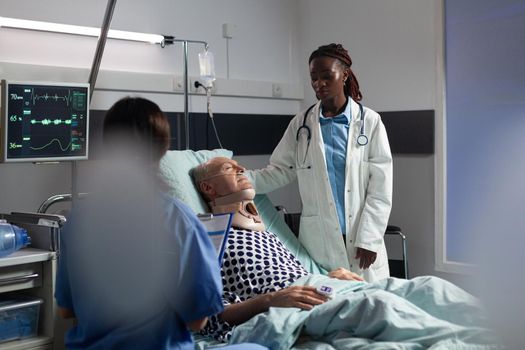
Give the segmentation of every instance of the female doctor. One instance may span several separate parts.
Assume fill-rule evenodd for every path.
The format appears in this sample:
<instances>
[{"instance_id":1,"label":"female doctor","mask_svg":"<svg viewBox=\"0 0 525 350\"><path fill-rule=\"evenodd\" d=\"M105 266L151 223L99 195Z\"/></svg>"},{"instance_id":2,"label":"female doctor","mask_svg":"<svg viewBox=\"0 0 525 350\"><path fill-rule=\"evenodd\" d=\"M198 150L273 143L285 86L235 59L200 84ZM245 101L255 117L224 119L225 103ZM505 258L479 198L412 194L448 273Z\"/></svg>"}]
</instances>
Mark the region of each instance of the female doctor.
<instances>
[{"instance_id":1,"label":"female doctor","mask_svg":"<svg viewBox=\"0 0 525 350\"><path fill-rule=\"evenodd\" d=\"M314 260L328 271L343 267L360 274L369 282L388 277L389 271L386 250L383 238L391 209L392 197L392 158L385 128L379 115L371 109L362 106L359 102L362 98L357 79L350 68L352 61L347 51L339 44L331 44L320 47L311 54L309 61L311 84L319 102L294 117L274 151L266 168L247 172L259 193L267 193L285 185L297 178L302 204L299 239Z\"/></svg>"}]
</instances>

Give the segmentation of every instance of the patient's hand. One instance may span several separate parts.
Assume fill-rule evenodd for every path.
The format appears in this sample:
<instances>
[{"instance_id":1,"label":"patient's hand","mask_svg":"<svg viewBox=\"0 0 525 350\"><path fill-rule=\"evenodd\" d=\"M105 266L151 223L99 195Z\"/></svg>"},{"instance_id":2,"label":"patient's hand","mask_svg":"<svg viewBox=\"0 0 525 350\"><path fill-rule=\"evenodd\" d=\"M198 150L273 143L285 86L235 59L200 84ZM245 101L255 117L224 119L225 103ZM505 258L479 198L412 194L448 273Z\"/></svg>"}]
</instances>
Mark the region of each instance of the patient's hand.
<instances>
[{"instance_id":1,"label":"patient's hand","mask_svg":"<svg viewBox=\"0 0 525 350\"><path fill-rule=\"evenodd\" d=\"M297 307L306 310L310 310L315 306L323 303L327 301L327 297L317 292L316 288L309 286L292 286L269 294L269 306L280 307Z\"/></svg>"},{"instance_id":2,"label":"patient's hand","mask_svg":"<svg viewBox=\"0 0 525 350\"><path fill-rule=\"evenodd\" d=\"M309 286L292 286L278 291L259 295L253 298L240 302L227 305L224 310L219 316L222 321L227 322L231 325L237 325L245 322L257 314L268 311L269 307L297 307L302 309L309 310L315 306L323 303L328 300L327 297L317 292L316 288Z\"/></svg>"},{"instance_id":3,"label":"patient's hand","mask_svg":"<svg viewBox=\"0 0 525 350\"><path fill-rule=\"evenodd\" d=\"M362 277L357 274L350 271L344 268L338 268L338 269L331 271L328 276L332 278L334 278L342 280L344 280L365 281Z\"/></svg>"}]
</instances>

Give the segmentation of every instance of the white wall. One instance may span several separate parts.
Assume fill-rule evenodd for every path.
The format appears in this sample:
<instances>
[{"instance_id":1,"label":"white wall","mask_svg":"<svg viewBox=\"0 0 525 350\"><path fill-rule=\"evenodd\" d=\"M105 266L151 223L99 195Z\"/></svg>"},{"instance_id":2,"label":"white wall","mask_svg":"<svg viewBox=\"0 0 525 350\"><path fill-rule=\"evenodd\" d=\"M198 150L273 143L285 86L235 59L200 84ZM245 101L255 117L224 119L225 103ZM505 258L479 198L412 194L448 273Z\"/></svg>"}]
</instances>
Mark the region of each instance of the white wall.
<instances>
[{"instance_id":1,"label":"white wall","mask_svg":"<svg viewBox=\"0 0 525 350\"><path fill-rule=\"evenodd\" d=\"M217 75L223 78L226 74L226 41L222 36L222 23L228 22L235 25L234 37L230 41L230 78L237 79L276 81L299 81L298 73L293 67L297 59L296 24L294 20L296 1L265 0L229 0L225 1L201 0L197 2L177 0L148 2L137 0L117 1L111 25L115 29L172 35L182 39L206 40L215 54ZM73 67L90 67L97 39L6 29L2 29L0 40L1 49L0 60L17 62L46 64ZM78 1L56 0L41 2L26 0L3 0L0 4L0 16L91 26L100 26L105 12L106 0ZM173 73L182 73L182 53L180 44L164 48L156 47L145 48L149 44L139 44L113 40L108 41L101 68L142 72ZM198 74L197 59L190 61L190 73ZM191 45L188 52L194 56L203 47Z\"/></svg>"},{"instance_id":2,"label":"white wall","mask_svg":"<svg viewBox=\"0 0 525 350\"><path fill-rule=\"evenodd\" d=\"M359 80L366 105L379 111L435 109L436 83L436 9L442 0L324 0L227 0L219 1L159 0L153 3L136 0L118 1L111 27L118 29L169 34L182 38L208 41L215 55L217 77L247 80L299 84L304 86L305 101L226 97L217 97L214 101L217 112L295 113L303 106L311 104L315 99L309 84L307 59L312 50L325 43L340 42L349 50L354 62L353 68ZM437 274L460 283L457 275L438 274L434 269L434 156L396 156L394 160L394 205L390 222L402 227L408 238L411 275ZM0 32L0 62L11 62L76 67L86 70L90 67L96 39L15 30L2 28ZM61 165L46 170L32 165L15 166L0 164L1 187L0 211L16 210L34 210L35 204L52 194L69 190L70 177L67 166ZM135 43L108 41L101 69L177 75L182 74L182 55L179 44L163 49ZM23 0L1 0L0 12L2 16L95 26L100 25L105 8L105 0L83 1L53 0L42 2ZM164 110L182 111L182 98L181 94L151 93L145 95L159 103ZM95 91L93 103L94 108L107 108L127 91ZM291 187L276 195L277 202L287 205L291 211L300 210L295 187ZM226 61L227 43L222 36L222 22L235 24L234 37L228 41L229 65ZM19 171L33 174L24 184L33 186L29 191L5 184L17 183ZM249 166L262 166L268 157L240 157ZM190 98L190 110L205 111L202 96ZM190 75L198 75L195 59L190 65ZM192 47L189 54L194 55L200 48ZM5 74L0 63L0 76Z\"/></svg>"},{"instance_id":3,"label":"white wall","mask_svg":"<svg viewBox=\"0 0 525 350\"><path fill-rule=\"evenodd\" d=\"M297 84L300 80L296 65L298 48L295 18L296 1L271 0L267 1L246 0L214 1L157 1L153 3L136 0L117 1L111 26L116 29L173 35L179 38L207 41L215 56L217 78L225 78L228 71L230 79ZM0 78L24 80L70 81L87 81L96 45L96 38L0 28ZM50 165L16 164L0 164L0 212L19 211L36 211L40 203L53 194L70 192L71 177L69 164ZM181 76L183 72L182 44L177 44L163 48L146 44L107 40L98 82L110 80L105 87L112 83L105 71L123 71L145 74L136 76L141 79L156 79L155 73L164 79L166 75ZM57 0L41 2L25 0L1 0L0 5L0 16L100 27L106 7L106 0L78 1ZM277 114L292 114L298 112L299 104L296 100L221 96L213 99L214 112ZM141 94L155 101L166 111L182 111L184 105L182 93L151 93ZM95 109L108 109L118 98L137 92L110 90L95 90L91 106ZM204 48L200 45L189 45L189 76L198 76L197 54ZM232 23L235 27L233 38L229 40L229 65L226 59L226 39L222 38L222 23ZM190 96L190 111L205 112L205 101L202 96ZM291 200L292 206L298 209L298 200Z\"/></svg>"},{"instance_id":4,"label":"white wall","mask_svg":"<svg viewBox=\"0 0 525 350\"><path fill-rule=\"evenodd\" d=\"M299 11L301 54L304 74L308 73L307 59L310 53L319 46L333 42L338 42L348 49L353 61L352 67L360 84L365 103L374 109L379 111L428 109L433 107L435 87L434 78L435 71L434 48L434 8L435 0L398 0L394 1L382 0L331 0L327 1L301 0ZM309 82L305 80L305 84L310 90ZM312 92L311 99L315 98Z\"/></svg>"}]
</instances>

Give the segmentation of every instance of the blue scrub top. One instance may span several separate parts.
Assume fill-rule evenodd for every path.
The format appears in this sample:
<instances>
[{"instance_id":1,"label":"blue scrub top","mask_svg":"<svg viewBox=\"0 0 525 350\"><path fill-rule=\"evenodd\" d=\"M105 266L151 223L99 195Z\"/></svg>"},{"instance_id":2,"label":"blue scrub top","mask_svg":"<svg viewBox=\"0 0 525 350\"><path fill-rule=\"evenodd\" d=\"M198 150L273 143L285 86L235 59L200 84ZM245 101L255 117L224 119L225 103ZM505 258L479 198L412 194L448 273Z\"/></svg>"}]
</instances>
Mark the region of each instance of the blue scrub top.
<instances>
[{"instance_id":1,"label":"blue scrub top","mask_svg":"<svg viewBox=\"0 0 525 350\"><path fill-rule=\"evenodd\" d=\"M59 306L74 311L78 322L66 335L65 343L68 349L194 349L193 341L185 324L223 311L220 270L215 251L205 229L191 210L180 201L163 194L155 194L156 199L145 205L129 205L129 195L123 194L121 198L112 197L105 202L93 201L79 204L74 208L72 218L62 233L55 297Z\"/></svg>"},{"instance_id":2,"label":"blue scrub top","mask_svg":"<svg viewBox=\"0 0 525 350\"><path fill-rule=\"evenodd\" d=\"M346 153L347 149L349 125L351 118L351 104L347 102L346 107L342 114L333 117L325 118L320 110L320 123L322 135L325 147L325 153L328 176L331 187L341 229L343 235L346 234L345 207L344 196L345 179L346 173L345 169L346 165Z\"/></svg>"}]
</instances>

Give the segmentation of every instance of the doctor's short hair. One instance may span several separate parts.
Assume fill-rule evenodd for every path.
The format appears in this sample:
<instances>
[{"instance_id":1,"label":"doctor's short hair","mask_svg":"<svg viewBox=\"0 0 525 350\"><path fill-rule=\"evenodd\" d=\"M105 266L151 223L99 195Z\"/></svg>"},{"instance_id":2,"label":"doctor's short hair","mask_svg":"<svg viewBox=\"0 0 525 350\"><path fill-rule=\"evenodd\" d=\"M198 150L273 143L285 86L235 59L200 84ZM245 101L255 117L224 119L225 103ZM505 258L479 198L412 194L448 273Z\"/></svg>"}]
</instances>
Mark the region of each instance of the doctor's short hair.
<instances>
[{"instance_id":1,"label":"doctor's short hair","mask_svg":"<svg viewBox=\"0 0 525 350\"><path fill-rule=\"evenodd\" d=\"M151 101L140 97L126 97L116 102L108 111L103 122L103 131L102 135L103 141L106 147L110 147L109 151L117 152L119 151L136 152L138 156L143 156L155 162L159 161L170 147L170 126L167 117L161 110L158 105Z\"/></svg>"},{"instance_id":2,"label":"doctor's short hair","mask_svg":"<svg viewBox=\"0 0 525 350\"><path fill-rule=\"evenodd\" d=\"M349 78L346 80L344 90L345 88L345 95L350 96L353 100L358 102L362 100L363 97L359 87L359 84L356 77L351 69L352 64L352 60L348 52L341 44L332 43L330 44L321 46L317 49L312 52L309 58L309 63L316 58L325 57L329 57L337 59L341 63L344 68L349 70Z\"/></svg>"}]
</instances>

